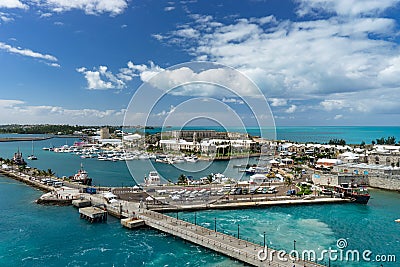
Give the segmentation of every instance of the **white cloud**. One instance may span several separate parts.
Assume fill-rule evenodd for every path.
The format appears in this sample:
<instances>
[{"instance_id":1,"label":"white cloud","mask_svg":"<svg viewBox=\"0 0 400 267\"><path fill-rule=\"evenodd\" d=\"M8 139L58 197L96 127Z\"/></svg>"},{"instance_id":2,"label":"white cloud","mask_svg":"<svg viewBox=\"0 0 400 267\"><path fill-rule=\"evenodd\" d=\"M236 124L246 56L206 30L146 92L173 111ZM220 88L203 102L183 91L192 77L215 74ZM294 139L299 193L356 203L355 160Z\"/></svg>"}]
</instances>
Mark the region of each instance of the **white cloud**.
<instances>
[{"instance_id":1,"label":"white cloud","mask_svg":"<svg viewBox=\"0 0 400 267\"><path fill-rule=\"evenodd\" d=\"M0 8L7 8L11 9L15 8L22 9L28 9L29 7L29 6L25 4L18 0L1 0L0 3Z\"/></svg>"},{"instance_id":2,"label":"white cloud","mask_svg":"<svg viewBox=\"0 0 400 267\"><path fill-rule=\"evenodd\" d=\"M343 118L343 115L342 114L338 114L334 116L334 120L338 120Z\"/></svg>"},{"instance_id":3,"label":"white cloud","mask_svg":"<svg viewBox=\"0 0 400 267\"><path fill-rule=\"evenodd\" d=\"M120 89L124 87L125 87L125 82L120 79L119 79L110 72L106 66L99 66L99 68L92 71L93 70L88 70L84 67L79 68L78 67L77 72L83 73L87 81L87 88L90 89L95 90L116 89Z\"/></svg>"},{"instance_id":4,"label":"white cloud","mask_svg":"<svg viewBox=\"0 0 400 267\"><path fill-rule=\"evenodd\" d=\"M331 12L343 16L373 15L379 14L387 9L396 5L400 2L399 0L297 0L299 6L297 12L298 16L303 16L309 14L317 14L320 12Z\"/></svg>"},{"instance_id":5,"label":"white cloud","mask_svg":"<svg viewBox=\"0 0 400 267\"><path fill-rule=\"evenodd\" d=\"M26 102L19 100L14 100L0 99L0 108L8 108L12 107L16 105L24 104Z\"/></svg>"},{"instance_id":6,"label":"white cloud","mask_svg":"<svg viewBox=\"0 0 400 267\"><path fill-rule=\"evenodd\" d=\"M240 99L234 98L224 98L223 97L222 102L227 103L240 104L244 104L244 101Z\"/></svg>"},{"instance_id":7,"label":"white cloud","mask_svg":"<svg viewBox=\"0 0 400 267\"><path fill-rule=\"evenodd\" d=\"M169 7L165 7L164 10L165 11L171 11L175 9L175 7L173 6L167 6Z\"/></svg>"},{"instance_id":8,"label":"white cloud","mask_svg":"<svg viewBox=\"0 0 400 267\"><path fill-rule=\"evenodd\" d=\"M297 110L297 106L296 105L292 105L284 111L287 113L293 113Z\"/></svg>"},{"instance_id":9,"label":"white cloud","mask_svg":"<svg viewBox=\"0 0 400 267\"><path fill-rule=\"evenodd\" d=\"M41 6L42 5L57 13L69 11L75 9L83 10L87 14L94 15L98 14L109 13L112 15L118 15L124 12L128 5L127 0L73 0L75 1L67 0L44 0L40 1Z\"/></svg>"},{"instance_id":10,"label":"white cloud","mask_svg":"<svg viewBox=\"0 0 400 267\"><path fill-rule=\"evenodd\" d=\"M40 15L40 18L47 18L52 16L54 14L47 12L43 13Z\"/></svg>"},{"instance_id":11,"label":"white cloud","mask_svg":"<svg viewBox=\"0 0 400 267\"><path fill-rule=\"evenodd\" d=\"M164 38L165 37L160 34L152 34L151 36L157 40L160 41L164 39Z\"/></svg>"},{"instance_id":12,"label":"white cloud","mask_svg":"<svg viewBox=\"0 0 400 267\"><path fill-rule=\"evenodd\" d=\"M270 98L271 106L276 107L281 106L285 106L287 105L287 101L286 99L278 98Z\"/></svg>"},{"instance_id":13,"label":"white cloud","mask_svg":"<svg viewBox=\"0 0 400 267\"><path fill-rule=\"evenodd\" d=\"M347 103L343 100L325 100L320 103L320 104L325 110L329 111L337 109L339 110L345 107L348 107Z\"/></svg>"},{"instance_id":14,"label":"white cloud","mask_svg":"<svg viewBox=\"0 0 400 267\"><path fill-rule=\"evenodd\" d=\"M13 54L17 54L28 57L45 60L46 61L50 61L50 63L46 62L47 63L52 66L52 65L56 65L58 68L60 64L54 63L58 61L58 59L57 58L53 56L48 54L44 54L37 52L35 52L29 49L25 49L17 47L14 47L8 44L1 42L0 43L0 50L3 50Z\"/></svg>"},{"instance_id":15,"label":"white cloud","mask_svg":"<svg viewBox=\"0 0 400 267\"><path fill-rule=\"evenodd\" d=\"M152 62L149 63L149 66L143 64L137 65L130 61L127 63L127 67L119 69L118 74L113 74L113 72L109 71L107 66L100 66L89 71L86 67L81 67L76 69L76 71L83 74L87 81L87 88L95 90L118 89L126 88L127 82L131 81L134 77L138 77L144 82L149 80L156 74L163 70L158 66L157 66Z\"/></svg>"},{"instance_id":16,"label":"white cloud","mask_svg":"<svg viewBox=\"0 0 400 267\"><path fill-rule=\"evenodd\" d=\"M178 30L173 33L175 35L178 37L187 38L195 38L199 37L199 33L196 29L190 28L183 28Z\"/></svg>"},{"instance_id":17,"label":"white cloud","mask_svg":"<svg viewBox=\"0 0 400 267\"><path fill-rule=\"evenodd\" d=\"M83 109L70 109L58 106L47 106L43 105L39 106L28 105L25 101L17 100L10 100L0 99L0 120L4 123L8 124L9 123L29 124L36 123L55 123L59 124L61 123L74 124L78 121L83 124L95 124L102 125L107 124L118 125L122 125L123 117L125 110L102 110L85 108Z\"/></svg>"},{"instance_id":18,"label":"white cloud","mask_svg":"<svg viewBox=\"0 0 400 267\"><path fill-rule=\"evenodd\" d=\"M397 24L395 20L381 13L396 5L400 1L347 1L317 1L299 1L299 10L307 7L324 14L322 18L309 20L305 17L299 21L279 20L272 16L261 18L240 18L228 23L222 23L209 16L191 15L192 22L178 26L177 30L164 34L160 41L179 44L198 60L208 60L228 65L236 68L253 79L271 101L271 106L286 106L289 99L299 99L305 101L304 109L315 108L315 103L320 103L319 108L329 111L336 109L345 109L349 112L400 112L399 108L390 98L397 96L400 79L400 47L395 41L398 34ZM378 91L385 91L385 99L379 98L387 106L377 102ZM177 32L181 29L195 33L187 37ZM276 111L292 111L292 107Z\"/></svg>"},{"instance_id":19,"label":"white cloud","mask_svg":"<svg viewBox=\"0 0 400 267\"><path fill-rule=\"evenodd\" d=\"M1 12L0 13L0 21L6 22L4 23L10 22L14 20L15 19L11 17L10 14L5 13Z\"/></svg>"}]
</instances>

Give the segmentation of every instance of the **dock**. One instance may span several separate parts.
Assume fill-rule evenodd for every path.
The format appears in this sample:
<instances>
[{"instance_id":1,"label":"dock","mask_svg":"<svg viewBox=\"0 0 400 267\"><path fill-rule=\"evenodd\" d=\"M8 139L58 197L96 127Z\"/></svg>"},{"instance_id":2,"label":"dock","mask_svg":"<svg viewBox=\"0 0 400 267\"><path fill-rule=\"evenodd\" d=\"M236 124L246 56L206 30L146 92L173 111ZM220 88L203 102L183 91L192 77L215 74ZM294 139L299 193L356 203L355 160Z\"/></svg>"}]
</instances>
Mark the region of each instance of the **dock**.
<instances>
[{"instance_id":1,"label":"dock","mask_svg":"<svg viewBox=\"0 0 400 267\"><path fill-rule=\"evenodd\" d=\"M168 234L175 236L187 241L217 252L252 266L294 267L295 266L322 267L323 265L297 258L293 258L289 255L285 254L278 258L278 251L271 248L265 248L262 246L228 235L197 225L149 210L141 210L137 215L138 219L143 220L145 225Z\"/></svg>"},{"instance_id":2,"label":"dock","mask_svg":"<svg viewBox=\"0 0 400 267\"><path fill-rule=\"evenodd\" d=\"M121 219L121 224L125 227L129 229L132 229L140 227L145 226L145 221L140 219L134 218L127 218L125 219Z\"/></svg>"},{"instance_id":3,"label":"dock","mask_svg":"<svg viewBox=\"0 0 400 267\"><path fill-rule=\"evenodd\" d=\"M86 207L84 208L79 208L80 217L89 221L92 223L95 222L102 222L107 220L107 211L99 208L97 207Z\"/></svg>"}]
</instances>

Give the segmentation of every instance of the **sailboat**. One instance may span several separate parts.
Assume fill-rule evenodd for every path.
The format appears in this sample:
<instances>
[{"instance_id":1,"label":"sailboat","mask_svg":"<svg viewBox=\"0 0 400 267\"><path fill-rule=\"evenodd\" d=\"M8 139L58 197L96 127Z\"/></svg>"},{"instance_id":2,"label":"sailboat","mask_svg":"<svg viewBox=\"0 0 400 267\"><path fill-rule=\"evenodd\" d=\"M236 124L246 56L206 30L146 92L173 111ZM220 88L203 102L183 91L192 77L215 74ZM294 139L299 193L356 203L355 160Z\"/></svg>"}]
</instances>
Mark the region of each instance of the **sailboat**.
<instances>
[{"instance_id":1,"label":"sailboat","mask_svg":"<svg viewBox=\"0 0 400 267\"><path fill-rule=\"evenodd\" d=\"M38 159L34 154L34 142L32 139L32 154L26 158L29 160L37 160Z\"/></svg>"}]
</instances>

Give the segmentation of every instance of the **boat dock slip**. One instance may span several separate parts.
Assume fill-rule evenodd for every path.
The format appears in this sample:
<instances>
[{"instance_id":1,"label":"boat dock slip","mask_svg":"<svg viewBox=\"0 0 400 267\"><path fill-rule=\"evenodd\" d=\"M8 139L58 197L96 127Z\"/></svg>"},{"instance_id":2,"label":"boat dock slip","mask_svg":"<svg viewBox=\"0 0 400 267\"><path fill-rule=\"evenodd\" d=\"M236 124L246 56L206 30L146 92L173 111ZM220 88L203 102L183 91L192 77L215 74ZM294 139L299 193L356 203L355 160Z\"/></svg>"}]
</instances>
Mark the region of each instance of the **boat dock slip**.
<instances>
[{"instance_id":1,"label":"boat dock slip","mask_svg":"<svg viewBox=\"0 0 400 267\"><path fill-rule=\"evenodd\" d=\"M91 222L99 222L106 221L107 219L107 211L104 210L96 207L84 207L86 208L81 208L79 209L80 217L86 219Z\"/></svg>"},{"instance_id":2,"label":"boat dock slip","mask_svg":"<svg viewBox=\"0 0 400 267\"><path fill-rule=\"evenodd\" d=\"M253 266L293 267L294 266L298 267L302 266L315 267L319 267L323 265L308 261L299 259L294 260L290 258L288 254L285 254L278 258L278 251L269 248L266 252L269 256L264 260L261 260L259 255L263 248L262 246L243 240L200 226L152 211L146 210L141 210L137 216L140 219L148 226L163 232L176 236L193 243L207 248Z\"/></svg>"}]
</instances>

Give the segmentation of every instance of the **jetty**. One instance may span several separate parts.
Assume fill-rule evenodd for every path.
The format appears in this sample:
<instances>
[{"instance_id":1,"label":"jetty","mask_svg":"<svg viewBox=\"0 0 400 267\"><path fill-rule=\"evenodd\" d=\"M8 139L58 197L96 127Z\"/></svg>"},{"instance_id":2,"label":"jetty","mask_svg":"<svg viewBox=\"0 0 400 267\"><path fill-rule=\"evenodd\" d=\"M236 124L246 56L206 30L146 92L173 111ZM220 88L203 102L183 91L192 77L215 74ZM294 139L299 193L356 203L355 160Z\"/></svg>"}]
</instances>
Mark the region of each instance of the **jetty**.
<instances>
[{"instance_id":1,"label":"jetty","mask_svg":"<svg viewBox=\"0 0 400 267\"><path fill-rule=\"evenodd\" d=\"M132 222L140 226L145 225L168 234L175 236L187 241L214 251L252 266L260 266L287 267L300 266L319 267L324 265L294 257L286 253L278 256L279 251L263 246L235 237L218 232L216 228L216 223L214 230L209 229L189 222L184 221L153 211L140 209L137 214L137 219L126 219L121 221L122 225L128 228L135 228L129 223Z\"/></svg>"},{"instance_id":2,"label":"jetty","mask_svg":"<svg viewBox=\"0 0 400 267\"><path fill-rule=\"evenodd\" d=\"M84 208L79 208L80 217L89 221L92 223L95 222L102 222L107 220L107 211L103 209L96 207L86 207Z\"/></svg>"},{"instance_id":3,"label":"jetty","mask_svg":"<svg viewBox=\"0 0 400 267\"><path fill-rule=\"evenodd\" d=\"M25 141L38 141L47 140L53 138L52 136L48 136L44 137L6 137L0 138L0 142L8 142Z\"/></svg>"}]
</instances>

